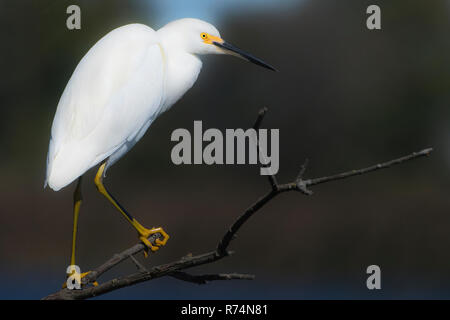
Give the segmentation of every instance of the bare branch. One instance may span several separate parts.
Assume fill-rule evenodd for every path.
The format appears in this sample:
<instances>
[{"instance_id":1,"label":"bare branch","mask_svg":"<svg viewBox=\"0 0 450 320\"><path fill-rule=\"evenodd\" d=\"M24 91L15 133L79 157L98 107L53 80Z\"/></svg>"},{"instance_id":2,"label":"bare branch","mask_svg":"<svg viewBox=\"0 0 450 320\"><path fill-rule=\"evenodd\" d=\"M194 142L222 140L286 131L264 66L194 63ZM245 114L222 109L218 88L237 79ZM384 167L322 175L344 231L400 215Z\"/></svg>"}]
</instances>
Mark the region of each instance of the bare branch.
<instances>
[{"instance_id":1,"label":"bare branch","mask_svg":"<svg viewBox=\"0 0 450 320\"><path fill-rule=\"evenodd\" d=\"M100 266L85 276L82 280L82 284L87 284L95 282L102 274L109 270L123 261L145 250L146 246L140 242L132 247L120 253L115 255ZM156 239L163 237L160 233L155 233L148 238L150 242L154 244Z\"/></svg>"},{"instance_id":2,"label":"bare branch","mask_svg":"<svg viewBox=\"0 0 450 320\"><path fill-rule=\"evenodd\" d=\"M307 159L306 158L300 170L296 180L297 180L297 181L302 179L306 170L309 160Z\"/></svg>"},{"instance_id":3,"label":"bare branch","mask_svg":"<svg viewBox=\"0 0 450 320\"><path fill-rule=\"evenodd\" d=\"M381 163L368 167L362 169L352 170L330 176L328 176L312 179L304 180L298 177L296 181L278 186L280 192L297 190L295 191L303 191L302 188L305 187L316 185L328 182L349 178L358 175L366 174L375 171L388 168L395 165L401 164L408 161L416 159L422 157L429 156L433 150L432 148L427 148L420 151L412 153L406 156Z\"/></svg>"},{"instance_id":4,"label":"bare branch","mask_svg":"<svg viewBox=\"0 0 450 320\"><path fill-rule=\"evenodd\" d=\"M177 279L198 284L206 284L211 281L222 280L252 280L256 277L254 275L244 274L233 273L229 274L213 274L197 275L193 275L185 272L177 271L168 275Z\"/></svg>"},{"instance_id":5,"label":"bare branch","mask_svg":"<svg viewBox=\"0 0 450 320\"><path fill-rule=\"evenodd\" d=\"M93 297L138 283L169 275L179 280L202 284L215 280L230 280L234 279L245 280L255 279L253 275L232 273L224 274L192 275L182 271L194 267L215 262L232 254L228 249L231 242L235 237L240 228L258 211L278 195L284 192L295 191L308 195L313 194L307 187L364 174L383 169L412 160L429 155L433 150L429 148L403 157L361 169L349 171L330 176L304 180L303 176L307 165L307 160L302 166L299 174L294 181L284 184L278 184L274 175L268 177L272 188L268 192L249 207L237 218L218 243L216 250L198 255L189 254L176 261L162 265L156 266L148 270L139 263L133 256L146 248L143 244L139 243L121 253L117 254L83 278L84 287L80 290L70 290L66 288L48 296L43 299L84 299ZM128 258L132 259L138 268L138 272L104 282L96 286L91 286L100 276L110 269ZM264 109L260 112L253 128L258 129L268 109ZM153 243L162 234L154 234L148 238Z\"/></svg>"},{"instance_id":6,"label":"bare branch","mask_svg":"<svg viewBox=\"0 0 450 320\"><path fill-rule=\"evenodd\" d=\"M257 130L259 129L263 119L265 116L268 110L268 108L264 107L258 112L258 116L253 126L253 129Z\"/></svg>"},{"instance_id":7,"label":"bare branch","mask_svg":"<svg viewBox=\"0 0 450 320\"><path fill-rule=\"evenodd\" d=\"M305 181L306 186L310 186L315 185L331 181L343 179L348 178L352 176L365 174L370 172L379 170L383 169L415 159L420 157L429 156L433 150L432 148L428 148L422 150L418 152L414 152L406 156L369 167L361 169L355 170L351 170L351 171L327 177L318 178Z\"/></svg>"},{"instance_id":8,"label":"bare branch","mask_svg":"<svg viewBox=\"0 0 450 320\"><path fill-rule=\"evenodd\" d=\"M253 129L257 131L259 129L262 122L268 110L266 107L259 111L257 119L253 127ZM278 184L276 178L274 174L271 174L267 176L269 181L270 187L271 185L272 190L276 190ZM254 142L258 151L258 155L259 153L259 148L258 137L255 137L255 141ZM265 159L264 162L268 162ZM264 166L267 167L267 165Z\"/></svg>"}]
</instances>

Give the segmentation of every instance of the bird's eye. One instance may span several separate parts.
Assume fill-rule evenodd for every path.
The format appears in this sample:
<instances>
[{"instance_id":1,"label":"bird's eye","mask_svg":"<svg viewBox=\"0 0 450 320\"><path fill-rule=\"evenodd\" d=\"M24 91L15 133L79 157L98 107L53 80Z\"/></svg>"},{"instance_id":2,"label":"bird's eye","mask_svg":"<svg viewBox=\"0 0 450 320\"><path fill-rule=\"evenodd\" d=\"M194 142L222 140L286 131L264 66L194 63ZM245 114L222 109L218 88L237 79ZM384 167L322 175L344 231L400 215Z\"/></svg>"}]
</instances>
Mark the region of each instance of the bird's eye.
<instances>
[{"instance_id":1,"label":"bird's eye","mask_svg":"<svg viewBox=\"0 0 450 320\"><path fill-rule=\"evenodd\" d=\"M201 37L202 39L206 39L207 38L207 34L205 33L201 33Z\"/></svg>"}]
</instances>

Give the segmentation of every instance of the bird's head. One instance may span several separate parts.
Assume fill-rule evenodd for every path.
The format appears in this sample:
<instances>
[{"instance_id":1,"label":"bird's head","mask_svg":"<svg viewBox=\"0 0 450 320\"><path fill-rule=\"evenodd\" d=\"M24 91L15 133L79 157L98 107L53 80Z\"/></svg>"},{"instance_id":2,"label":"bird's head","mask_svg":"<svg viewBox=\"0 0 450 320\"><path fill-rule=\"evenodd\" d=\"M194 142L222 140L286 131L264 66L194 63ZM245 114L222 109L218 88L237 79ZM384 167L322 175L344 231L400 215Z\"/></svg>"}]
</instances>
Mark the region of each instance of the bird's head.
<instances>
[{"instance_id":1,"label":"bird's head","mask_svg":"<svg viewBox=\"0 0 450 320\"><path fill-rule=\"evenodd\" d=\"M157 32L161 35L161 40L171 47L179 50L183 50L189 53L201 55L204 54L224 54L233 55L268 69L275 71L277 71L275 68L256 57L230 44L221 38L219 31L212 25L202 20L190 18L188 18L172 21Z\"/></svg>"}]
</instances>

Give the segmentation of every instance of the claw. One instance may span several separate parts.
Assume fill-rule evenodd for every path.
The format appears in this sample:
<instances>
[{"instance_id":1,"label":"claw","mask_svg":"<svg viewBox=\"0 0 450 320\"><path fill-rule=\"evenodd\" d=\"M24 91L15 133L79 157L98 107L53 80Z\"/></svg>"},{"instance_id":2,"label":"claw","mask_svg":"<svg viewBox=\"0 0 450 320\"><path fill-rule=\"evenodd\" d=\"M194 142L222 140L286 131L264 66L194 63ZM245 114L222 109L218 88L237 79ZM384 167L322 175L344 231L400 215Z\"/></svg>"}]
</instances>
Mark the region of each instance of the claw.
<instances>
[{"instance_id":1,"label":"claw","mask_svg":"<svg viewBox=\"0 0 450 320\"><path fill-rule=\"evenodd\" d=\"M92 271L88 271L88 272L81 273L80 276L80 280L82 279ZM67 282L64 282L62 286L63 290L65 288L67 288ZM98 286L99 285L97 281L95 281L91 283L95 286ZM69 276L73 275L71 274L69 275L67 276ZM83 282L82 285L84 285Z\"/></svg>"},{"instance_id":2,"label":"claw","mask_svg":"<svg viewBox=\"0 0 450 320\"><path fill-rule=\"evenodd\" d=\"M147 238L146 236L142 236L138 238L146 245L146 247L154 252L158 250L159 248L158 246L154 246Z\"/></svg>"},{"instance_id":3,"label":"claw","mask_svg":"<svg viewBox=\"0 0 450 320\"><path fill-rule=\"evenodd\" d=\"M139 238L143 243L146 247L146 250L144 250L144 256L148 258L148 252L149 248L152 252L156 252L160 247L165 245L169 239L169 235L161 228L154 228L150 229L146 229L138 233L140 234ZM159 233L163 236L163 240L158 239L154 240L155 244L153 244L147 239L152 235L157 233Z\"/></svg>"}]
</instances>

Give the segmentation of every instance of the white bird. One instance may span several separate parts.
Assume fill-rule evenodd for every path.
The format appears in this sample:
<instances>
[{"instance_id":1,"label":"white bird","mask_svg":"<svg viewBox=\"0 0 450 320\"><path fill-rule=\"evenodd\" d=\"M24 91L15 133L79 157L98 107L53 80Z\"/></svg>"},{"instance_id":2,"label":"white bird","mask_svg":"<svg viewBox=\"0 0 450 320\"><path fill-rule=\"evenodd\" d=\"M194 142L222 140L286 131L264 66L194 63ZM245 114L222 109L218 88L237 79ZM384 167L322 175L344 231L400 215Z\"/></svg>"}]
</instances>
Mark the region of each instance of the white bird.
<instances>
[{"instance_id":1,"label":"white bird","mask_svg":"<svg viewBox=\"0 0 450 320\"><path fill-rule=\"evenodd\" d=\"M232 54L269 69L275 70L273 67L224 41L215 26L200 20L187 18L171 22L157 31L145 25L139 24L126 25L113 30L97 42L80 61L70 79L59 101L52 127L47 160L46 185L57 191L79 178L74 197L74 222L71 265L75 265L75 250L77 223L81 201L81 177L89 169L101 163L94 181L98 189L123 215L137 230L141 241L153 252L166 243L168 236L162 228L147 229L137 222L114 198L106 189L102 181L107 168L117 161L139 141L152 123L161 113L167 110L191 88L197 79L202 66L199 55L208 54ZM161 233L163 240L156 240L154 245L146 238L155 233Z\"/></svg>"}]
</instances>

